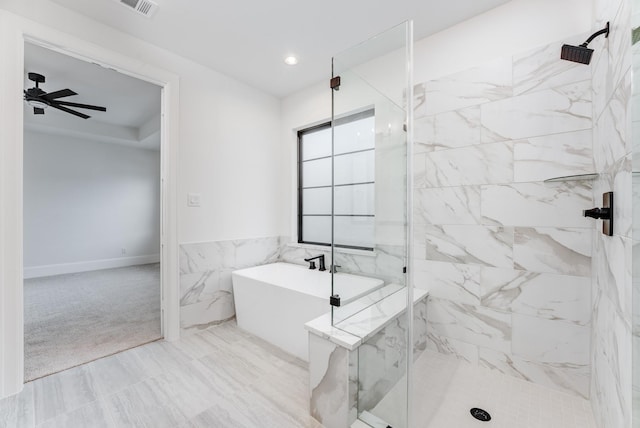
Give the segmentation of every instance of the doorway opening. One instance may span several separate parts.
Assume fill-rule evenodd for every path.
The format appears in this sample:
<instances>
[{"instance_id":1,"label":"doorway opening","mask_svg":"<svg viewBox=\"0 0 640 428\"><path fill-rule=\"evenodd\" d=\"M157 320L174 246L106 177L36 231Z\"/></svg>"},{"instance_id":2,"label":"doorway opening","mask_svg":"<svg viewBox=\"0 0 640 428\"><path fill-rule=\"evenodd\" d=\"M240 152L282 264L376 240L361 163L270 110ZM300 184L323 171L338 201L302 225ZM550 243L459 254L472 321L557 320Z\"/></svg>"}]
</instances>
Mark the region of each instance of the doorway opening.
<instances>
[{"instance_id":1,"label":"doorway opening","mask_svg":"<svg viewBox=\"0 0 640 428\"><path fill-rule=\"evenodd\" d=\"M29 43L24 44L25 91L35 86L32 73L41 75L37 86L48 95L24 102L23 197L24 251L24 351L25 382L162 338L161 199L161 110L162 88L151 83ZM88 106L105 107L105 111Z\"/></svg>"}]
</instances>

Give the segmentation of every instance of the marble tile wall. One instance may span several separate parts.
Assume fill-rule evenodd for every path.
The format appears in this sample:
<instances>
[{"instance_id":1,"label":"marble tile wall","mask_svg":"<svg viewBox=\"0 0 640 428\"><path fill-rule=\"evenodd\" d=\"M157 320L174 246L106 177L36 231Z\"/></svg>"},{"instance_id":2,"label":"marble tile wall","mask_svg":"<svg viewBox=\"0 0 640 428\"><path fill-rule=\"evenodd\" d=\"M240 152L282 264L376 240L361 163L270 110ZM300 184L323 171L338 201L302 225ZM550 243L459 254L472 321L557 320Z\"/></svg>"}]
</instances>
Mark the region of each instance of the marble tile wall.
<instances>
[{"instance_id":1,"label":"marble tile wall","mask_svg":"<svg viewBox=\"0 0 640 428\"><path fill-rule=\"evenodd\" d=\"M370 253L363 251L335 250L336 265L341 266L337 269L342 272L382 279L387 283L404 284L403 268L405 264L404 259L404 247L391 245L377 245L375 251ZM281 237L280 260L285 262L304 265L309 264L303 260L317 255L324 254L327 266L331 263L331 254L329 249L319 249L300 246L295 244L290 244L291 240L289 237Z\"/></svg>"},{"instance_id":2,"label":"marble tile wall","mask_svg":"<svg viewBox=\"0 0 640 428\"><path fill-rule=\"evenodd\" d=\"M401 314L363 342L357 349L349 350L313 333L309 332L310 360L310 413L327 428L343 428L352 424L361 412L373 410L388 393L400 382L406 382L407 344L407 316ZM418 358L426 348L427 338L427 298L414 303L414 327L413 332L414 360ZM397 412L403 412L400 407Z\"/></svg>"},{"instance_id":3,"label":"marble tile wall","mask_svg":"<svg viewBox=\"0 0 640 428\"><path fill-rule=\"evenodd\" d=\"M232 289L231 274L233 270L280 261L297 264L306 265L304 259L325 253L327 268L331 262L330 251L290 245L290 238L281 236L263 238L184 244L180 246L180 283L181 327L184 332L196 331L232 318L235 314ZM387 283L403 284L404 248L399 246L381 245L371 254L348 252L336 252L336 264L340 266L339 271L383 279Z\"/></svg>"},{"instance_id":4,"label":"marble tile wall","mask_svg":"<svg viewBox=\"0 0 640 428\"><path fill-rule=\"evenodd\" d=\"M632 259L633 238L632 223L632 148L631 130L632 124L631 93L632 89L631 0L595 0L595 28L603 27L608 20L611 24L611 33L608 39L599 38L593 45L595 52L591 65L593 72L593 116L594 120L593 141L594 159L596 170L600 175L593 185L593 195L596 205L600 206L603 192L615 191L614 237L608 237L596 232L593 242L592 271L592 310L593 314L591 340L591 401L598 426L604 428L630 428L632 424Z\"/></svg>"},{"instance_id":5,"label":"marble tile wall","mask_svg":"<svg viewBox=\"0 0 640 428\"><path fill-rule=\"evenodd\" d=\"M231 274L233 270L279 261L281 239L277 237L265 238L185 244L180 245L180 302L181 310L180 314L182 330L186 332L200 330L229 319L235 315L232 289Z\"/></svg>"},{"instance_id":6,"label":"marble tile wall","mask_svg":"<svg viewBox=\"0 0 640 428\"><path fill-rule=\"evenodd\" d=\"M594 224L582 216L582 210L593 207L593 188L589 181L542 182L548 178L593 172L593 94L590 68L558 59L562 43L581 43L585 34L511 57L500 58L470 70L417 85L416 117L415 244L415 286L430 289L427 347L504 373L588 398L590 373L592 243Z\"/></svg>"}]
</instances>

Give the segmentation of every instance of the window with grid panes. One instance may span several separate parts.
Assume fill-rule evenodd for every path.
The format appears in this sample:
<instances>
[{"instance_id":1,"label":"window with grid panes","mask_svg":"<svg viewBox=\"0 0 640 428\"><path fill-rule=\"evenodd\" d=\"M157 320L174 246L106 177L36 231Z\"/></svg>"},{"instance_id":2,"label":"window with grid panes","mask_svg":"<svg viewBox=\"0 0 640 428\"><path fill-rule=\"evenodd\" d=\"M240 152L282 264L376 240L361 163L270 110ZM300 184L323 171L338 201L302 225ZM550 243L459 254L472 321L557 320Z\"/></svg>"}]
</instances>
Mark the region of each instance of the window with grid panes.
<instances>
[{"instance_id":1,"label":"window with grid panes","mask_svg":"<svg viewBox=\"0 0 640 428\"><path fill-rule=\"evenodd\" d=\"M298 132L298 243L331 245L332 173L332 159L334 172L333 176L334 194L334 233L335 245L339 247L372 250L374 246L375 221L375 119L373 109L336 120L334 130L335 135L334 152L332 157L331 122Z\"/></svg>"}]
</instances>

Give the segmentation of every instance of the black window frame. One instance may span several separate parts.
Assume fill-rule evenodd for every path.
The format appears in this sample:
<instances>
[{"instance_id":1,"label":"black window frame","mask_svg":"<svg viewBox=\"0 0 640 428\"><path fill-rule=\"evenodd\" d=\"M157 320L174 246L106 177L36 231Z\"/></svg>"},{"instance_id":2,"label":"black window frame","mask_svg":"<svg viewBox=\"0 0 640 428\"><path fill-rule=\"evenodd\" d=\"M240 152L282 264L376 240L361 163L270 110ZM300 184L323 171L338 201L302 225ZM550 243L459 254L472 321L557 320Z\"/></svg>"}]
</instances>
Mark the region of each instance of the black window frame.
<instances>
[{"instance_id":1,"label":"black window frame","mask_svg":"<svg viewBox=\"0 0 640 428\"><path fill-rule=\"evenodd\" d=\"M370 151L375 151L375 144L373 148L359 150L310 159L302 161L302 140L304 135L323 130L332 128L332 122L328 121L308 128L302 129L297 132L297 186L298 190L297 217L297 240L299 244L314 245L330 247L331 243L308 241L303 240L303 217L319 216L326 217L332 217L332 214L312 214L303 215L303 190L311 188L328 188L342 186L347 186L369 184L375 184L375 180L370 182L356 183L350 183L335 185L311 187L305 188L303 185L303 163L309 161L330 158L329 159L344 155ZM375 109L367 109L367 110L340 118L335 120L335 126L371 117L375 117ZM375 247L369 247L337 244L333 244L337 248L342 248L369 251L373 251ZM333 217L375 217L375 213L371 215L356 215L350 214L338 215L334 214Z\"/></svg>"}]
</instances>

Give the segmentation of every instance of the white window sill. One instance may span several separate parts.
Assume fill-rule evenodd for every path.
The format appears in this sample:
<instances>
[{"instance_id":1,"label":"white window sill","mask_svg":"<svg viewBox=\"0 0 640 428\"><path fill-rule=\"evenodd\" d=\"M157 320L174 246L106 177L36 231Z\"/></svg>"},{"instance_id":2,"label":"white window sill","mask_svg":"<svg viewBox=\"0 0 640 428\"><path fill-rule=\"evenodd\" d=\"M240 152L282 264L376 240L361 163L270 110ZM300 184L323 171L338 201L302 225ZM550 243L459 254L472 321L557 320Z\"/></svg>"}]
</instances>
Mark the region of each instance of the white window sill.
<instances>
[{"instance_id":1,"label":"white window sill","mask_svg":"<svg viewBox=\"0 0 640 428\"><path fill-rule=\"evenodd\" d=\"M337 253L359 255L364 256L375 257L377 254L374 248L374 251L334 247L334 251ZM288 247L309 249L319 251L324 251L328 252L331 251L331 247L327 246L297 243L295 242L291 242L287 244Z\"/></svg>"}]
</instances>

